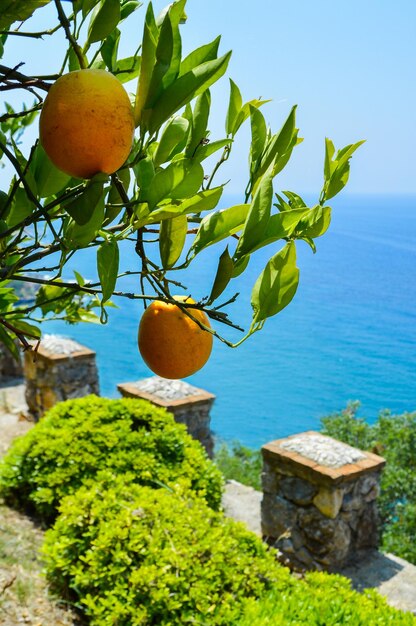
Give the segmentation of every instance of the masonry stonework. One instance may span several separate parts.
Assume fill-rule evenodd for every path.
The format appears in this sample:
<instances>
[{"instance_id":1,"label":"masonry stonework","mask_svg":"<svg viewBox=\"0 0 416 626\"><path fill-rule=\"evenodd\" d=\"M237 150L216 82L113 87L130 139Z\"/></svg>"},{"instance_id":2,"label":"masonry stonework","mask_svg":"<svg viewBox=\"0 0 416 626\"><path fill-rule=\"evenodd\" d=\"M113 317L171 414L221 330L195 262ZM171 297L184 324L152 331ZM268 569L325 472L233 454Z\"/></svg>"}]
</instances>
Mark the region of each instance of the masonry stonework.
<instances>
[{"instance_id":1,"label":"masonry stonework","mask_svg":"<svg viewBox=\"0 0 416 626\"><path fill-rule=\"evenodd\" d=\"M379 522L376 499L379 493L380 473L386 461L374 454L358 450L317 432L310 431L268 443L262 448L263 466L262 534L267 542L278 549L282 562L297 570L339 570L352 560L356 561L378 547L379 539Z\"/></svg>"},{"instance_id":2,"label":"masonry stonework","mask_svg":"<svg viewBox=\"0 0 416 626\"><path fill-rule=\"evenodd\" d=\"M30 414L37 420L49 409L60 401L82 397L91 394L99 394L98 374L96 365L95 352L69 339L54 335L45 335L37 351L25 352L24 365L26 388L25 395Z\"/></svg>"},{"instance_id":3,"label":"masonry stonework","mask_svg":"<svg viewBox=\"0 0 416 626\"><path fill-rule=\"evenodd\" d=\"M210 426L210 412L215 396L207 391L197 388L182 380L168 380L155 376L134 382L118 384L118 389L123 397L139 398L147 400L158 406L164 407L173 414L175 421L185 425L190 435L202 444L211 459L213 455L213 438Z\"/></svg>"}]
</instances>

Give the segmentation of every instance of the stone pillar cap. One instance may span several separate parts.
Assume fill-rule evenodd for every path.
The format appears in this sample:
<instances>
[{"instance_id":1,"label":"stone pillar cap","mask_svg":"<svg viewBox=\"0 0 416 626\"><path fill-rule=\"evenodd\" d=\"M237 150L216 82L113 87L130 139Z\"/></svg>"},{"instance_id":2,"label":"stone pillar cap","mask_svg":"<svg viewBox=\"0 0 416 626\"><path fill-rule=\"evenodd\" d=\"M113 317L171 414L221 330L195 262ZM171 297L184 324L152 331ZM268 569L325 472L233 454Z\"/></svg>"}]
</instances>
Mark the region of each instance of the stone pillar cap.
<instances>
[{"instance_id":1,"label":"stone pillar cap","mask_svg":"<svg viewBox=\"0 0 416 626\"><path fill-rule=\"evenodd\" d=\"M148 400L160 406L167 407L177 407L183 405L197 404L208 400L213 401L216 396L202 389L196 387L182 380L171 380L162 378L157 376L141 379L137 381L118 384L117 388L123 396L138 397Z\"/></svg>"},{"instance_id":2,"label":"stone pillar cap","mask_svg":"<svg viewBox=\"0 0 416 626\"><path fill-rule=\"evenodd\" d=\"M69 338L63 336L50 334L46 334L42 336L41 341L36 352L37 355L46 359L53 360L60 360L70 358L76 358L95 355L94 351ZM31 342L34 347L37 342Z\"/></svg>"},{"instance_id":3,"label":"stone pillar cap","mask_svg":"<svg viewBox=\"0 0 416 626\"><path fill-rule=\"evenodd\" d=\"M371 471L379 471L385 466L385 459L375 454L358 449L315 431L308 431L269 442L262 447L262 453L265 460L273 465L282 465L288 467L294 474L298 474L314 483L332 485L351 480Z\"/></svg>"}]
</instances>

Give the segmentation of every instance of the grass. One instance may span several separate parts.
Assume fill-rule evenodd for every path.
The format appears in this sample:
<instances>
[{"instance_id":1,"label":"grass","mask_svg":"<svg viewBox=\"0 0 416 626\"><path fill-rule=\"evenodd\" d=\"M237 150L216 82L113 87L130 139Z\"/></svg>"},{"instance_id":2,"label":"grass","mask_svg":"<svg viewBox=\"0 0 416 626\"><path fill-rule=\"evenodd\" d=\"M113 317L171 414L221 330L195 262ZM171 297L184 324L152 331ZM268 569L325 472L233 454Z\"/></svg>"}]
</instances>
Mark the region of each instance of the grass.
<instances>
[{"instance_id":1,"label":"grass","mask_svg":"<svg viewBox=\"0 0 416 626\"><path fill-rule=\"evenodd\" d=\"M69 607L64 607L49 595L47 585L42 573L42 563L39 557L39 549L43 539L43 532L28 518L0 503L0 623L9 626L20 626L25 623L34 626L74 626L78 624L76 617Z\"/></svg>"},{"instance_id":2,"label":"grass","mask_svg":"<svg viewBox=\"0 0 416 626\"><path fill-rule=\"evenodd\" d=\"M31 626L81 626L71 608L61 604L49 594L47 585L42 573L43 565L39 556L39 549L43 541L43 531L28 518L4 505L0 499L0 624L6 626L20 626L24 624ZM19 403L23 397L20 386L4 390L0 388L0 422L0 457L15 437L24 433L31 428L32 424L4 411L10 411L9 402L4 407L4 400L11 400Z\"/></svg>"}]
</instances>

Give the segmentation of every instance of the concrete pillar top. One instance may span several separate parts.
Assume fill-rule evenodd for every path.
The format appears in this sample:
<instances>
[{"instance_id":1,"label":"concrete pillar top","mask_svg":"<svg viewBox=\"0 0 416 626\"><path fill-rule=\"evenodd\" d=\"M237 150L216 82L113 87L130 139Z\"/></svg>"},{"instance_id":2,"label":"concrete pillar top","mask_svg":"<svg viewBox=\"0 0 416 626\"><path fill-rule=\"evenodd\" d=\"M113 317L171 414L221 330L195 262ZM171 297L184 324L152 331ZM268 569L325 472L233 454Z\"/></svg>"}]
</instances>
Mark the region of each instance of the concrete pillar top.
<instances>
[{"instance_id":1,"label":"concrete pillar top","mask_svg":"<svg viewBox=\"0 0 416 626\"><path fill-rule=\"evenodd\" d=\"M262 447L262 453L265 460L273 465L279 464L290 468L293 473L307 479L316 484L334 485L357 478L364 473L381 470L385 464L385 460L381 457L370 452L364 452L313 430L269 442Z\"/></svg>"}]
</instances>

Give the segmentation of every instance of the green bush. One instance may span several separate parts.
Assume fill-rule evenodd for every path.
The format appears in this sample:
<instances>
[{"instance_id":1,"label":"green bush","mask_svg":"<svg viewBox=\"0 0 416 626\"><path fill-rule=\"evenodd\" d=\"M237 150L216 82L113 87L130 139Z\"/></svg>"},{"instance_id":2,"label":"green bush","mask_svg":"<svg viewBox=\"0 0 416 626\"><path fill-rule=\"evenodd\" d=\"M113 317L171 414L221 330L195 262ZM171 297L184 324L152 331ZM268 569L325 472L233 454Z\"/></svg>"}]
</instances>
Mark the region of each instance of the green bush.
<instances>
[{"instance_id":1,"label":"green bush","mask_svg":"<svg viewBox=\"0 0 416 626\"><path fill-rule=\"evenodd\" d=\"M222 473L225 479L234 479L241 483L252 487L261 491L261 482L262 460L260 451L251 449L242 445L238 442L234 442L231 447L224 443L221 445L215 453L215 463Z\"/></svg>"},{"instance_id":2,"label":"green bush","mask_svg":"<svg viewBox=\"0 0 416 626\"><path fill-rule=\"evenodd\" d=\"M387 462L382 474L381 483L381 492L378 503L383 525L382 548L406 559L416 564L416 552L412 545L416 532L416 412L393 415L388 411L381 412L376 422L371 425L357 415L360 404L356 402L351 404L342 412L323 418L323 432L335 438L362 449L370 450L383 456Z\"/></svg>"},{"instance_id":3,"label":"green bush","mask_svg":"<svg viewBox=\"0 0 416 626\"><path fill-rule=\"evenodd\" d=\"M15 441L0 466L0 491L8 503L34 511L40 518L49 523L55 518L58 505L63 496L74 492L87 479L94 478L100 470L110 469L114 474L133 473L135 482L154 487L166 486L179 493L191 491L204 498L213 509L220 508L223 482L221 474L212 462L208 460L202 446L188 435L184 426L176 423L170 413L145 401L128 399L112 400L90 396L85 398L60 403L48 412L30 432Z\"/></svg>"},{"instance_id":4,"label":"green bush","mask_svg":"<svg viewBox=\"0 0 416 626\"><path fill-rule=\"evenodd\" d=\"M305 579L300 581L296 585L284 592L273 590L257 601L251 599L247 601L244 617L238 622L239 626L339 626L343 625L360 626L415 626L416 618L410 613L401 612L389 606L385 600L376 592L371 590L361 593L352 590L350 581L342 576L314 572L306 574Z\"/></svg>"},{"instance_id":5,"label":"green bush","mask_svg":"<svg viewBox=\"0 0 416 626\"><path fill-rule=\"evenodd\" d=\"M416 563L416 504L408 503L404 505L398 505L396 509L396 517L391 523L387 525L383 534L383 542L382 547L384 551L398 555L412 563Z\"/></svg>"},{"instance_id":6,"label":"green bush","mask_svg":"<svg viewBox=\"0 0 416 626\"><path fill-rule=\"evenodd\" d=\"M323 426L322 431L325 434L340 440L352 446L363 450L367 450L374 446L376 442L373 427L368 424L365 420L357 415L360 406L360 402L352 402L347 405L346 409L323 418L321 421Z\"/></svg>"},{"instance_id":7,"label":"green bush","mask_svg":"<svg viewBox=\"0 0 416 626\"><path fill-rule=\"evenodd\" d=\"M416 626L416 618L392 609L375 591L361 594L352 590L348 579L323 573L307 575L304 581L296 578L277 562L273 554L260 540L241 525L208 508L202 500L182 498L165 490L126 484L125 477L102 474L102 481L85 485L75 494L63 499L55 526L47 532L43 551L49 580L54 590L75 602L89 619L91 626L185 626L189 624L200 626L293 626L302 624L325 626L348 624L355 626Z\"/></svg>"},{"instance_id":8,"label":"green bush","mask_svg":"<svg viewBox=\"0 0 416 626\"><path fill-rule=\"evenodd\" d=\"M248 597L258 597L272 586L289 590L295 583L287 569L281 567L259 538L239 524L208 508L203 500L182 498L165 490L126 484L124 477L114 477L104 476L104 482L84 486L75 494L64 499L60 508L61 513L53 528L46 532L44 552L48 577L55 591L76 599L93 626L130 626L149 625L182 626L187 624L200 625L228 625L236 622L241 614L242 600Z\"/></svg>"}]
</instances>

